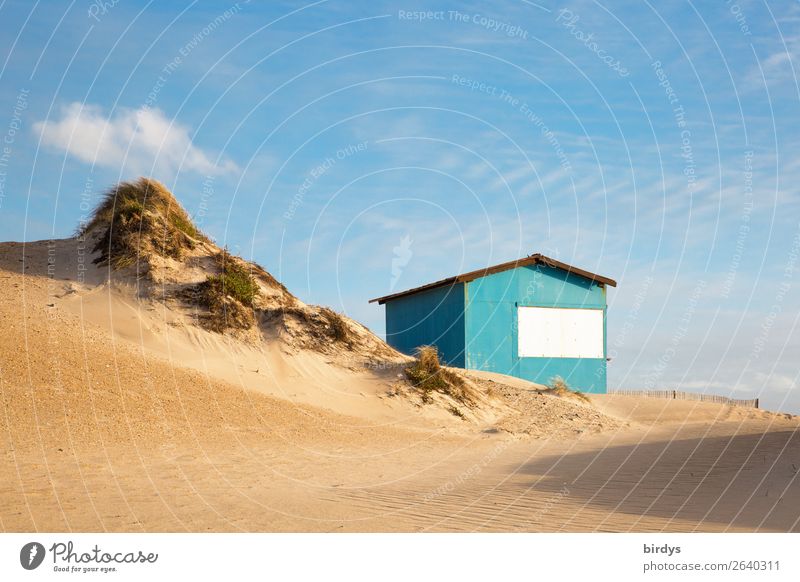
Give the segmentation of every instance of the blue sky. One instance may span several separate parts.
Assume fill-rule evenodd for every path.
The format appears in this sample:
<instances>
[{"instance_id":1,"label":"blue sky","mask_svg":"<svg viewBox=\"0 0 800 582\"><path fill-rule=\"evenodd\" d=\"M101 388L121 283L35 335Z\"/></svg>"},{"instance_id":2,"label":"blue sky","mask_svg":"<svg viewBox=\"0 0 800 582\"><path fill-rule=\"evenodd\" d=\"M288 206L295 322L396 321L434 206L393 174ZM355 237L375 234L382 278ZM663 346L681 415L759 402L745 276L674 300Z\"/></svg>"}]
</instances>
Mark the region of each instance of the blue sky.
<instances>
[{"instance_id":1,"label":"blue sky","mask_svg":"<svg viewBox=\"0 0 800 582\"><path fill-rule=\"evenodd\" d=\"M25 240L70 236L86 213L86 203L120 180L149 174L167 184L215 241L264 265L305 301L329 305L383 333L383 312L367 299L538 251L619 280L609 296L610 387L680 388L763 399L767 406L800 412L798 315L800 311L799 110L800 4L795 2L633 3L435 2L319 2L315 3L109 2L1 2L0 7L0 140L0 239Z\"/></svg>"}]
</instances>

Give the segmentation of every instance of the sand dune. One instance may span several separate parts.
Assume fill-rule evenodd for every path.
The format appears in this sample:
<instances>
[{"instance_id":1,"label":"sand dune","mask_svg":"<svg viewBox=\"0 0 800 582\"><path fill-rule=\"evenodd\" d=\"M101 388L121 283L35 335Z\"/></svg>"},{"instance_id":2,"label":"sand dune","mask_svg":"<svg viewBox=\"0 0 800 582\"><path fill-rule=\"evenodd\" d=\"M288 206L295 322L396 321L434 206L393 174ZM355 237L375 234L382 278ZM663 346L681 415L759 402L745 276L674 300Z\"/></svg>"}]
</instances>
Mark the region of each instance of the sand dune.
<instances>
[{"instance_id":1,"label":"sand dune","mask_svg":"<svg viewBox=\"0 0 800 582\"><path fill-rule=\"evenodd\" d=\"M796 418L711 404L622 397L594 397L597 409L620 420L612 430L557 439L537 438L495 430L492 423L469 424L444 413L426 413L399 398L384 396L393 379L331 366L319 355L304 354L299 360L282 353L249 352L222 339L188 335L180 328L137 328L150 307L124 303L124 296L85 296L87 310L106 305L116 321L110 328L94 316L81 318L79 291L62 296L61 281L15 273L9 256L20 249L4 247L0 302L4 333L0 339L3 413L0 417L3 454L0 476L0 526L7 531L57 530L166 531L406 531L429 530L556 531L714 531L737 530L799 531L800 495L797 478L800 457ZM187 355L200 345L202 357L194 361Z\"/></svg>"},{"instance_id":2,"label":"sand dune","mask_svg":"<svg viewBox=\"0 0 800 582\"><path fill-rule=\"evenodd\" d=\"M537 385L493 374L470 373L465 376L477 396L468 404L440 395L425 405L401 374L408 361L354 322L343 320L353 338L346 345L309 349L308 336L319 331L289 328L268 318L246 333L218 333L202 327L185 305L158 292L204 277L200 250L182 265L168 262L157 275L128 270L124 277L78 253L85 241L73 239L51 243L0 243L0 450L0 530L14 531L800 531L800 423L796 417L708 403L595 395L590 403L544 394ZM318 325L315 307L290 324ZM287 292L276 287L265 291L301 310ZM148 292L143 294L140 278L147 276Z\"/></svg>"}]
</instances>

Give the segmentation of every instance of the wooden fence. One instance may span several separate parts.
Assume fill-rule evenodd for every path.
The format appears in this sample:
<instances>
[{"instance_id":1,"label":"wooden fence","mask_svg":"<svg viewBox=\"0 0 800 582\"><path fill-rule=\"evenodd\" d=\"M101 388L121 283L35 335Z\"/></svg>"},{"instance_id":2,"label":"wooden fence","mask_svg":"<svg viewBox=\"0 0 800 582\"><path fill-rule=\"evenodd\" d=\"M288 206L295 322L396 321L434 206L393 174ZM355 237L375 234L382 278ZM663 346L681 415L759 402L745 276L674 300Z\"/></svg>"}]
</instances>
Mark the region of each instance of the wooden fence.
<instances>
[{"instance_id":1,"label":"wooden fence","mask_svg":"<svg viewBox=\"0 0 800 582\"><path fill-rule=\"evenodd\" d=\"M617 390L615 391L609 391L609 395L633 396L683 400L690 400L723 404L727 404L737 406L759 408L759 399L733 399L724 396L686 392L675 390L654 390L650 391L640 390Z\"/></svg>"}]
</instances>

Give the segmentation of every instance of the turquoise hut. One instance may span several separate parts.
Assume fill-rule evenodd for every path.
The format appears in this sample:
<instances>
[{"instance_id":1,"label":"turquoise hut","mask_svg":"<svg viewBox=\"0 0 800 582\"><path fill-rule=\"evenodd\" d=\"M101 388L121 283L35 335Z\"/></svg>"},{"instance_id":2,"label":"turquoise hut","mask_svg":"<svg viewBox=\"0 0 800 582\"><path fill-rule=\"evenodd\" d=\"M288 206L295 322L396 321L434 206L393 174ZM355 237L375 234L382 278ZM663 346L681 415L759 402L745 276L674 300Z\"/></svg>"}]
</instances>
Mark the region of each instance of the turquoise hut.
<instances>
[{"instance_id":1,"label":"turquoise hut","mask_svg":"<svg viewBox=\"0 0 800 582\"><path fill-rule=\"evenodd\" d=\"M524 258L452 277L412 289L370 300L386 306L386 341L400 351L410 355L421 345L435 345L443 362L456 367L497 372L544 384L559 375L572 387L585 392L606 393L606 286L617 287L614 280L572 266L540 254L535 254Z\"/></svg>"}]
</instances>

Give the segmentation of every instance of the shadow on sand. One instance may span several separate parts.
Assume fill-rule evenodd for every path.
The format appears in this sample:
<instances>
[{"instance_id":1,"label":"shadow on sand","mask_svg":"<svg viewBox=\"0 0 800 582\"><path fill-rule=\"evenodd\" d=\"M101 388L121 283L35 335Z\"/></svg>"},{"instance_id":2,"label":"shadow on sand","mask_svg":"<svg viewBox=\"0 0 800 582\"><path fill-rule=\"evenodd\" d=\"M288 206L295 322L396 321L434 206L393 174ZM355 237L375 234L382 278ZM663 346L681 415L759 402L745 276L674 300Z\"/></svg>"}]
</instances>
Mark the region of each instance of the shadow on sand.
<instances>
[{"instance_id":1,"label":"shadow on sand","mask_svg":"<svg viewBox=\"0 0 800 582\"><path fill-rule=\"evenodd\" d=\"M699 530L722 530L732 527L749 530L800 531L800 432L788 430L764 433L653 442L637 445L610 446L598 451L579 452L541 458L516 469L519 473L538 477L525 483L539 491L551 491L554 495L567 490L570 501L589 508L596 507L617 513L694 522ZM570 531L569 522L562 529Z\"/></svg>"}]
</instances>

